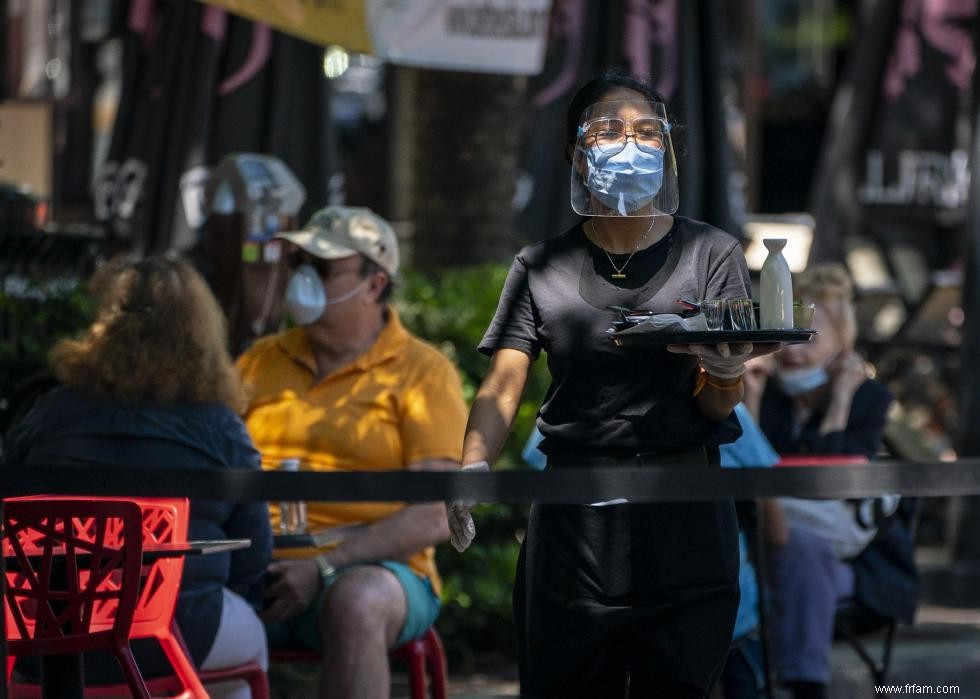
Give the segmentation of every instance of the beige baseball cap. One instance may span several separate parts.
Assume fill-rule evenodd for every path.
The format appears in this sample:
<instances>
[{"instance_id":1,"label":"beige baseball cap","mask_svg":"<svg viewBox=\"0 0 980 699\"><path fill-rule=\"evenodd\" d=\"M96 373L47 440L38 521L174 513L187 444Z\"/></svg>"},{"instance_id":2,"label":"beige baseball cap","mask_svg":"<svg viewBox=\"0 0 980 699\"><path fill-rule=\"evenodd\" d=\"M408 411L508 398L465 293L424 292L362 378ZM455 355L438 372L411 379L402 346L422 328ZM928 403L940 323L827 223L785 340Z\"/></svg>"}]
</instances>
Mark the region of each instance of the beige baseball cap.
<instances>
[{"instance_id":1,"label":"beige baseball cap","mask_svg":"<svg viewBox=\"0 0 980 699\"><path fill-rule=\"evenodd\" d=\"M327 260L338 259L361 253L376 263L392 277L398 272L400 258L397 238L390 224L368 208L339 206L329 206L316 211L302 230L278 233L273 237L291 242L309 254Z\"/></svg>"}]
</instances>

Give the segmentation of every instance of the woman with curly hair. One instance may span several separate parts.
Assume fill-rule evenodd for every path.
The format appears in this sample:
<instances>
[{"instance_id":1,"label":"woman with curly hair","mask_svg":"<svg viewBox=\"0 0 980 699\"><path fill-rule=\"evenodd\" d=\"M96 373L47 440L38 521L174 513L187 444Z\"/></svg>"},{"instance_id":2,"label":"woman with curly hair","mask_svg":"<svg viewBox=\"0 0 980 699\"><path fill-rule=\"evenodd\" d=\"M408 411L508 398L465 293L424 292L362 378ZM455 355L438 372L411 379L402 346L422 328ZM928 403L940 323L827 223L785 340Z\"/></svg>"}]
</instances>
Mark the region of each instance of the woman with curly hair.
<instances>
[{"instance_id":1,"label":"woman with curly hair","mask_svg":"<svg viewBox=\"0 0 980 699\"><path fill-rule=\"evenodd\" d=\"M196 468L207 469L259 469L259 457L238 414L245 404L245 393L226 348L225 317L202 277L186 262L168 254L136 261L114 260L97 272L90 286L99 306L96 321L77 339L61 340L50 353L52 369L63 386L42 397L23 421L11 430L5 445L8 468L29 468L33 466L108 466L138 469ZM234 504L217 501L192 501L189 534L191 540L250 538L253 546L242 551L186 558L176 616L194 663L203 669L218 669L255 661L267 666L266 636L256 613L262 603L262 583L271 552L271 531L265 503ZM169 673L169 666L154 640L134 643L134 653L145 677ZM117 665L107 656L86 658L86 677L93 684L119 681ZM231 692L247 691L243 685L227 688ZM22 663L17 667L30 676L30 668Z\"/></svg>"}]
</instances>

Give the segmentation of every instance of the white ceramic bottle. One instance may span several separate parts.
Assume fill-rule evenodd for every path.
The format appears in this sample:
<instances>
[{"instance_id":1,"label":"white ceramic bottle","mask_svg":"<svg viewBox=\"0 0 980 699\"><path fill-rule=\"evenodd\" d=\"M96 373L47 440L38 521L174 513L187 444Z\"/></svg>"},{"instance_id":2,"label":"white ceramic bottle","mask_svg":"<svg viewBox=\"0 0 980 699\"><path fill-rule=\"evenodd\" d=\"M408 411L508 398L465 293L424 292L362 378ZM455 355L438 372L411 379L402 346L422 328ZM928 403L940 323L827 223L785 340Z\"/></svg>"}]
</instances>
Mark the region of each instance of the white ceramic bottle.
<instances>
[{"instance_id":1,"label":"white ceramic bottle","mask_svg":"<svg viewBox=\"0 0 980 699\"><path fill-rule=\"evenodd\" d=\"M786 243L786 239L770 238L762 240L769 252L761 270L760 287L760 329L793 329L793 297L791 272L782 251Z\"/></svg>"}]
</instances>

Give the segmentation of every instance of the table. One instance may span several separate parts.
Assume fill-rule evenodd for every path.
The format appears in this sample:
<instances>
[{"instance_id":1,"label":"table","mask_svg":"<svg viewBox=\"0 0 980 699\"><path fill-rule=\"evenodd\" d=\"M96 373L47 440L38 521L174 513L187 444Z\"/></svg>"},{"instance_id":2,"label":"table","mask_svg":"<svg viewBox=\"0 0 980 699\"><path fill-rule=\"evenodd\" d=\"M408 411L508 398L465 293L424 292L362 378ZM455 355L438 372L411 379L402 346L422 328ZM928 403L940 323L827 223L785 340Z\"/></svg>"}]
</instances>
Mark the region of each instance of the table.
<instances>
[{"instance_id":1,"label":"table","mask_svg":"<svg viewBox=\"0 0 980 699\"><path fill-rule=\"evenodd\" d=\"M40 656L41 672L40 680L42 697L83 699L84 693L84 675L83 654L72 654ZM251 546L251 539L192 541L160 544L149 544L143 547L142 557L143 563L151 563L159 559L190 555L208 555L247 548ZM16 556L4 555L4 563L16 562ZM56 549L54 553L63 555L65 551Z\"/></svg>"},{"instance_id":2,"label":"table","mask_svg":"<svg viewBox=\"0 0 980 699\"><path fill-rule=\"evenodd\" d=\"M338 543L353 534L366 529L368 525L363 523L354 523L354 524L320 528L300 533L276 533L273 538L273 549L318 548Z\"/></svg>"}]
</instances>

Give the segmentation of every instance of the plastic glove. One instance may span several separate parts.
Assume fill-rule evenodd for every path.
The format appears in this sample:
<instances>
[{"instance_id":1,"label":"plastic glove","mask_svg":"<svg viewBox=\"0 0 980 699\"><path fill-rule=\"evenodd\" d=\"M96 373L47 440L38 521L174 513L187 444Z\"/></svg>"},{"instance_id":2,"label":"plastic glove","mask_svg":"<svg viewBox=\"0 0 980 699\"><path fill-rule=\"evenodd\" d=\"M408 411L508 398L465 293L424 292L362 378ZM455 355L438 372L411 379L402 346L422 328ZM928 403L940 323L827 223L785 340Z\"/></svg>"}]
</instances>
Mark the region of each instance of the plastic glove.
<instances>
[{"instance_id":1,"label":"plastic glove","mask_svg":"<svg viewBox=\"0 0 980 699\"><path fill-rule=\"evenodd\" d=\"M746 362L750 357L754 346L750 343L719 343L715 345L673 345L668 347L668 351L698 355L701 367L710 375L720 379L734 379L740 377L744 371Z\"/></svg>"},{"instance_id":2,"label":"plastic glove","mask_svg":"<svg viewBox=\"0 0 980 699\"><path fill-rule=\"evenodd\" d=\"M450 532L450 542L458 552L463 552L471 543L475 537L475 525L471 513L471 509L475 505L474 501L460 501L447 502L447 515ZM487 461L482 461L462 466L461 472L489 472L489 465Z\"/></svg>"}]
</instances>

